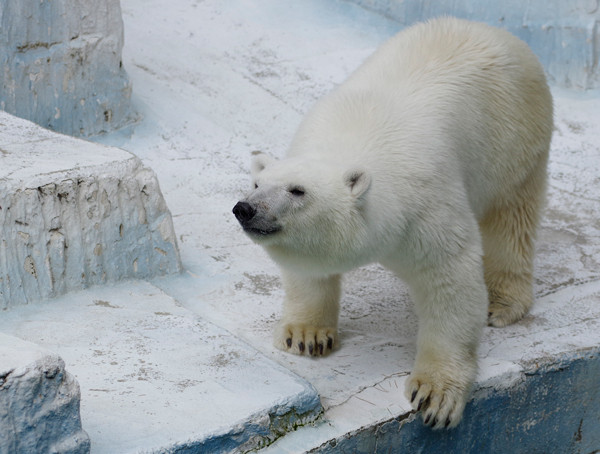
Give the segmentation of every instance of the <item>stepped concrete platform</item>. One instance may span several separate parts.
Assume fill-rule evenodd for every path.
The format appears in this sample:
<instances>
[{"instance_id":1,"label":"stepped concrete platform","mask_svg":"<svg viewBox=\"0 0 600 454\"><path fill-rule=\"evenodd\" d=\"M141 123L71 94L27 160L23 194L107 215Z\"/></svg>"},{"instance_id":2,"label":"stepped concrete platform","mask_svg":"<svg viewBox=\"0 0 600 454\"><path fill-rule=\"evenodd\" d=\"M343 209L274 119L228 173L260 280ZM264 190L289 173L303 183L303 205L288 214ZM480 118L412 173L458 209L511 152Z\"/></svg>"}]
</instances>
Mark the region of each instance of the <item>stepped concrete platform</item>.
<instances>
[{"instance_id":1,"label":"stepped concrete platform","mask_svg":"<svg viewBox=\"0 0 600 454\"><path fill-rule=\"evenodd\" d=\"M315 360L288 355L271 347L271 332L280 313L283 295L277 269L260 248L243 235L230 210L248 185L251 152L258 149L281 157L303 115L316 99L345 78L374 49L400 27L394 22L349 2L273 0L189 3L185 1L131 0L122 3L126 36L122 60L136 89L132 101L145 120L133 128L97 138L100 142L129 150L155 171L173 217L184 273L94 287L33 304L14 306L0 313L0 332L35 342L59 354L80 385L82 427L90 436L92 452L240 452L255 448L264 453L307 452L594 452L600 449L599 347L600 343L600 179L600 97L597 92L577 93L555 89L556 125L551 154L548 205L537 242L535 306L526 319L503 329L485 328L480 351L480 374L462 424L452 431L434 432L424 427L403 396L403 385L412 367L415 347L416 319L404 284L375 264L346 275L340 323L342 344L331 356ZM165 13L157 22L155 10ZM312 423L321 406L324 412Z\"/></svg>"},{"instance_id":2,"label":"stepped concrete platform","mask_svg":"<svg viewBox=\"0 0 600 454\"><path fill-rule=\"evenodd\" d=\"M129 152L73 138L46 130L28 121L0 112L0 309L60 295L66 292L129 277L146 278L180 271L181 265L170 213L164 201L155 173Z\"/></svg>"},{"instance_id":3,"label":"stepped concrete platform","mask_svg":"<svg viewBox=\"0 0 600 454\"><path fill-rule=\"evenodd\" d=\"M174 452L212 452L255 449L265 445L297 426L314 420L322 412L319 398L312 385L269 359L222 329L202 319L151 284L140 281L128 281L72 293L45 303L18 307L0 315L0 332L13 334L59 354L81 386L81 421L90 438L93 453ZM25 401L22 393L16 403Z\"/></svg>"}]
</instances>

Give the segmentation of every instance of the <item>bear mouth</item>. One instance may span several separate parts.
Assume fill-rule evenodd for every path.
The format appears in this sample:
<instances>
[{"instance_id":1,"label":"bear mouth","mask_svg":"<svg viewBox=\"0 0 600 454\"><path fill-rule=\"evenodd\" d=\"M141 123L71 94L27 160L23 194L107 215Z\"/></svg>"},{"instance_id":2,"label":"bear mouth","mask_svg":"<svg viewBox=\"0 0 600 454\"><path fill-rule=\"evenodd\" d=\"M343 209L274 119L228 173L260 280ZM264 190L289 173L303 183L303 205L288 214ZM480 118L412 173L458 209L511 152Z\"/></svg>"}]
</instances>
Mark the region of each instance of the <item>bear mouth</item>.
<instances>
[{"instance_id":1,"label":"bear mouth","mask_svg":"<svg viewBox=\"0 0 600 454\"><path fill-rule=\"evenodd\" d=\"M244 227L244 231L249 234L255 236L266 236L274 234L280 231L282 229L279 227L274 227L266 229L262 229L254 227Z\"/></svg>"}]
</instances>

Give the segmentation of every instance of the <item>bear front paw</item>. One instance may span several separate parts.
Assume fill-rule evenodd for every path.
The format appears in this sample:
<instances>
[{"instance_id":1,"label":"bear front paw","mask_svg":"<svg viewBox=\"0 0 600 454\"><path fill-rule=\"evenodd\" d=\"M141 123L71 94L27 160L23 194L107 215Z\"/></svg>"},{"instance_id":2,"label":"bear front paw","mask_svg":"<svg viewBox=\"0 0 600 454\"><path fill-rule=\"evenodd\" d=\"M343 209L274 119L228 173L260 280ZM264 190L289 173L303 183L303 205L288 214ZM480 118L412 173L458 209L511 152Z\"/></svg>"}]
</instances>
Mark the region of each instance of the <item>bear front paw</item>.
<instances>
[{"instance_id":1,"label":"bear front paw","mask_svg":"<svg viewBox=\"0 0 600 454\"><path fill-rule=\"evenodd\" d=\"M301 324L283 324L277 330L274 340L275 347L287 352L300 355L319 356L323 356L331 352L336 345L337 337L337 329L333 327L327 327L313 326Z\"/></svg>"},{"instance_id":2,"label":"bear front paw","mask_svg":"<svg viewBox=\"0 0 600 454\"><path fill-rule=\"evenodd\" d=\"M469 390L468 386L463 386L449 379L445 380L440 378L435 378L426 374L418 374L412 373L406 385L406 394L414 410L421 411L424 424L436 429L447 428L453 428L460 422L467 399Z\"/></svg>"}]
</instances>

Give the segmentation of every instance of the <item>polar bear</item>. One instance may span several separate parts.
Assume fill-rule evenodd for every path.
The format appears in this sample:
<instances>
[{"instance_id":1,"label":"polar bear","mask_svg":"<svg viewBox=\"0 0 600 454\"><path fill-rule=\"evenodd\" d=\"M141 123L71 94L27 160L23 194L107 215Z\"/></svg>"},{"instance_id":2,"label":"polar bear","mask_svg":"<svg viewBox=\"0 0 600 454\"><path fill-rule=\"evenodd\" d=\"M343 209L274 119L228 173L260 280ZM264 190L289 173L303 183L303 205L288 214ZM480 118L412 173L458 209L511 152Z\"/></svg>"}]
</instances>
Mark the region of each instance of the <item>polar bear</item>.
<instances>
[{"instance_id":1,"label":"polar bear","mask_svg":"<svg viewBox=\"0 0 600 454\"><path fill-rule=\"evenodd\" d=\"M484 323L499 327L518 321L532 305L532 259L536 229L545 191L546 170L553 123L552 100L542 67L526 44L502 29L454 18L440 18L406 28L382 46L340 86L319 101L303 120L284 160L276 160L263 154L255 155L252 163L253 189L233 210L244 231L281 267L285 296L282 319L275 333L275 346L292 353L318 356L330 352L339 340L337 331L342 272L377 261L404 279L409 288L419 322L415 365L406 385L406 395L415 410L421 410L423 421L434 428L453 427L460 421L477 369L477 348Z\"/></svg>"}]
</instances>

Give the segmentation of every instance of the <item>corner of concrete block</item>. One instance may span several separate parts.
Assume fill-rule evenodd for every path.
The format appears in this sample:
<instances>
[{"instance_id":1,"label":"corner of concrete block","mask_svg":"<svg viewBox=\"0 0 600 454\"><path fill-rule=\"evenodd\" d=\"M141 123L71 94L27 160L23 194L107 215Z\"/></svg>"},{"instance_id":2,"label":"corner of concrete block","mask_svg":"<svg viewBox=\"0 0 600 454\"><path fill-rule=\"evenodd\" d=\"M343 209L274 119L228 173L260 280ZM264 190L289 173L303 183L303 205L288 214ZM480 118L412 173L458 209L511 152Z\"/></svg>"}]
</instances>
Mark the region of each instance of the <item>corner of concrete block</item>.
<instances>
[{"instance_id":1,"label":"corner of concrete block","mask_svg":"<svg viewBox=\"0 0 600 454\"><path fill-rule=\"evenodd\" d=\"M8 139L2 150L4 166L0 172L0 307L4 308L58 296L67 292L128 278L149 278L181 272L182 266L171 214L163 197L156 174L133 155L124 151L49 132L24 120L0 112L5 127L0 135Z\"/></svg>"},{"instance_id":2,"label":"corner of concrete block","mask_svg":"<svg viewBox=\"0 0 600 454\"><path fill-rule=\"evenodd\" d=\"M0 333L0 452L37 452L87 454L90 450L90 438L81 426L80 409L80 388L74 377L66 371L64 361L57 355L31 343Z\"/></svg>"},{"instance_id":3,"label":"corner of concrete block","mask_svg":"<svg viewBox=\"0 0 600 454\"><path fill-rule=\"evenodd\" d=\"M249 432L255 431L255 435L249 438L239 449L243 452L265 448L273 443L278 439L302 427L317 423L324 411L318 393L309 383L305 383L305 390L287 402L282 403L269 411L268 415L259 418L262 422Z\"/></svg>"}]
</instances>

